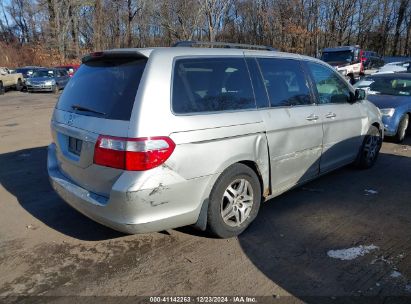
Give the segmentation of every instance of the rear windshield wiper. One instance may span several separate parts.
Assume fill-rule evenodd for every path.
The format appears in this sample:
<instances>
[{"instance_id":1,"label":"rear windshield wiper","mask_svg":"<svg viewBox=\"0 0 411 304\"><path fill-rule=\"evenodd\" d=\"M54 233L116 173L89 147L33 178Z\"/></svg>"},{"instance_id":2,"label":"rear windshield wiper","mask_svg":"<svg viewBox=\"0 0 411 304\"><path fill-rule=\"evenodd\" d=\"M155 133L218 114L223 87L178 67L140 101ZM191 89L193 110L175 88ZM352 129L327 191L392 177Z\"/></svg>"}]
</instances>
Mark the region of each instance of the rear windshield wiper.
<instances>
[{"instance_id":1,"label":"rear windshield wiper","mask_svg":"<svg viewBox=\"0 0 411 304\"><path fill-rule=\"evenodd\" d=\"M71 106L72 109L82 111L94 113L102 115L106 115L106 113L91 109L92 108L88 108L77 104L75 104Z\"/></svg>"}]
</instances>

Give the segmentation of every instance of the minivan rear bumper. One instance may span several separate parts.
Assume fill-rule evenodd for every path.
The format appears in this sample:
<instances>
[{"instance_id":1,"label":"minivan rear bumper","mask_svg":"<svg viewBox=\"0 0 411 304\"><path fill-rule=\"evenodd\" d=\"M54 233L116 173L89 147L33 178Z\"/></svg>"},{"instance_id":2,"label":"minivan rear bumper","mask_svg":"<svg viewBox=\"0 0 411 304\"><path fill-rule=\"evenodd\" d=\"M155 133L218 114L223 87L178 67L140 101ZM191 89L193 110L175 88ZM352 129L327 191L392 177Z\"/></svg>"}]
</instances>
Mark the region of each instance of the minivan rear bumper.
<instances>
[{"instance_id":1,"label":"minivan rear bumper","mask_svg":"<svg viewBox=\"0 0 411 304\"><path fill-rule=\"evenodd\" d=\"M132 234L159 231L194 224L198 219L203 201L210 191L209 186L212 176L168 183L159 183L159 187L131 191L115 189L114 185L109 198L99 195L79 186L63 174L58 167L55 144L51 144L48 148L48 158L47 165L50 182L53 188L64 201L83 214L99 223L119 231ZM122 179L121 186L125 189L130 189L136 181L132 181L128 187Z\"/></svg>"}]
</instances>

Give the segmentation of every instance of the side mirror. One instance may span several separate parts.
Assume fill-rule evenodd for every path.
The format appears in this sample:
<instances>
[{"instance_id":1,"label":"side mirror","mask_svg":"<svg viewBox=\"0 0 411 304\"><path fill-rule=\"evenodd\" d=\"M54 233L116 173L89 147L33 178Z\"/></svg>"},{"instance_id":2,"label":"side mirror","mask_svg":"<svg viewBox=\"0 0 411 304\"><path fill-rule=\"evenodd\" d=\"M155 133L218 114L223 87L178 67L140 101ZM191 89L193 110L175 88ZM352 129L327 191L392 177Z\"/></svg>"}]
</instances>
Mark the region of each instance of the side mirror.
<instances>
[{"instance_id":1,"label":"side mirror","mask_svg":"<svg viewBox=\"0 0 411 304\"><path fill-rule=\"evenodd\" d=\"M366 94L365 90L361 89L356 89L355 92L355 98L354 96L355 101L360 101L365 99L366 98Z\"/></svg>"}]
</instances>

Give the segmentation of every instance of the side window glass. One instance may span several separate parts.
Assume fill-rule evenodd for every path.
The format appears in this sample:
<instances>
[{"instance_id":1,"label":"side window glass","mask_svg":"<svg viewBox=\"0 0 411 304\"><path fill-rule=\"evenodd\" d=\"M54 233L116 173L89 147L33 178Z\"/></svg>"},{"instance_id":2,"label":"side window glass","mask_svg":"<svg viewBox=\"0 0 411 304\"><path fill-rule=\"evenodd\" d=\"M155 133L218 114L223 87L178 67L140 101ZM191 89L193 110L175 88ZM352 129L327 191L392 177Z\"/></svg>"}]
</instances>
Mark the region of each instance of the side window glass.
<instances>
[{"instance_id":1,"label":"side window glass","mask_svg":"<svg viewBox=\"0 0 411 304\"><path fill-rule=\"evenodd\" d=\"M244 58L194 58L192 59L180 59L175 62L173 80L172 103L173 111L178 114L235 110L248 109L256 108L255 100L247 67Z\"/></svg>"},{"instance_id":2,"label":"side window glass","mask_svg":"<svg viewBox=\"0 0 411 304\"><path fill-rule=\"evenodd\" d=\"M323 65L312 62L308 62L308 67L311 73L318 93L319 99L319 104L340 103L345 103L349 102L351 97L350 90L347 83L346 83L337 75L335 71Z\"/></svg>"},{"instance_id":3,"label":"side window glass","mask_svg":"<svg viewBox=\"0 0 411 304\"><path fill-rule=\"evenodd\" d=\"M266 89L264 82L262 78L260 69L257 62L255 58L248 57L250 58L246 58L246 60L252 82L253 87L256 101L257 108L266 108L270 107L270 106Z\"/></svg>"},{"instance_id":4,"label":"side window glass","mask_svg":"<svg viewBox=\"0 0 411 304\"><path fill-rule=\"evenodd\" d=\"M310 94L305 77L304 73L299 62L300 61L289 59L265 58L259 58L258 61L264 81L270 100L271 107L304 105L311 104Z\"/></svg>"}]
</instances>

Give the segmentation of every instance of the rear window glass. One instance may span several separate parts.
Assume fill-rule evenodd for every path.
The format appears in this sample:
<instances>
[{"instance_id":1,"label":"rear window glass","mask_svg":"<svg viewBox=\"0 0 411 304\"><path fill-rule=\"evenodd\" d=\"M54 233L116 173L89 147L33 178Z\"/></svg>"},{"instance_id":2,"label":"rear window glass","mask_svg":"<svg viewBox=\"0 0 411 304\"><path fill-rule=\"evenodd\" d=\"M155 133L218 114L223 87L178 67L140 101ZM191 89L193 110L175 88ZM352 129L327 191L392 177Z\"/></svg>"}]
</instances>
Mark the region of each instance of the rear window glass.
<instances>
[{"instance_id":1,"label":"rear window glass","mask_svg":"<svg viewBox=\"0 0 411 304\"><path fill-rule=\"evenodd\" d=\"M174 70L173 81L172 105L174 113L180 114L206 112L226 111L256 108L255 100L248 71L245 62L244 58L198 58L196 59L180 59L176 61Z\"/></svg>"},{"instance_id":2,"label":"rear window glass","mask_svg":"<svg viewBox=\"0 0 411 304\"><path fill-rule=\"evenodd\" d=\"M99 117L116 120L130 120L131 113L138 88L147 61L146 59L126 58L116 59L111 58L90 62L83 64L67 84L57 104L57 109L79 113L79 114Z\"/></svg>"}]
</instances>

